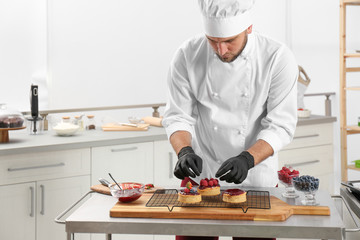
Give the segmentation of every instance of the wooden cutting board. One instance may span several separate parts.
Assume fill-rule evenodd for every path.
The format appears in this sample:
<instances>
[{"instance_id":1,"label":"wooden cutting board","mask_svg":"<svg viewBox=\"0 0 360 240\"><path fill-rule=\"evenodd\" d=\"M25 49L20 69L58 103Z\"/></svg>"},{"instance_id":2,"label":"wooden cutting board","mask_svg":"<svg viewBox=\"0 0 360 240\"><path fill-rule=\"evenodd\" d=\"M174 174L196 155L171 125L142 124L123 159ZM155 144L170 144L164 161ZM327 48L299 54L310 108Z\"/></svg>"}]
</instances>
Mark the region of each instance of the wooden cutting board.
<instances>
[{"instance_id":1,"label":"wooden cutting board","mask_svg":"<svg viewBox=\"0 0 360 240\"><path fill-rule=\"evenodd\" d=\"M125 203L117 202L110 211L110 217L151 218L171 218L176 219L180 218L191 219L212 219L235 220L271 221L284 221L292 215L330 215L330 209L326 206L298 206L290 205L279 199L273 196L270 196L271 209L253 209L249 208L245 214L241 208L221 208L199 207L174 207L171 212L165 207L146 207L145 205L153 194L145 194L139 199L130 203Z\"/></svg>"},{"instance_id":2,"label":"wooden cutting board","mask_svg":"<svg viewBox=\"0 0 360 240\"><path fill-rule=\"evenodd\" d=\"M108 187L101 184L97 184L99 185L94 185L90 187L90 189L99 193L110 195L111 195L109 187ZM150 189L146 189L145 188L144 193L152 193L159 189L164 189L160 187L155 187Z\"/></svg>"},{"instance_id":3,"label":"wooden cutting board","mask_svg":"<svg viewBox=\"0 0 360 240\"><path fill-rule=\"evenodd\" d=\"M130 126L114 124L105 124L107 125L103 125L102 128L103 131L147 131L150 124L138 124L135 128L134 126Z\"/></svg>"}]
</instances>

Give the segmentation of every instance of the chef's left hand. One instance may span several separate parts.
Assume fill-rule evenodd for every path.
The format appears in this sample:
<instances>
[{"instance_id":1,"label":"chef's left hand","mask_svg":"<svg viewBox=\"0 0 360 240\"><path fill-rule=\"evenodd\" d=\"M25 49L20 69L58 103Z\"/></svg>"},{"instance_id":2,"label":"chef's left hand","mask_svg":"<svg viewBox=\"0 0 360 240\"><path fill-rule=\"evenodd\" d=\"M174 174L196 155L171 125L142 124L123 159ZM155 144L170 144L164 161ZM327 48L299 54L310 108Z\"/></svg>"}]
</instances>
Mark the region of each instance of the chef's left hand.
<instances>
[{"instance_id":1,"label":"chef's left hand","mask_svg":"<svg viewBox=\"0 0 360 240\"><path fill-rule=\"evenodd\" d=\"M246 178L248 173L248 170L254 167L254 159L252 155L248 152L247 151L243 151L240 155L231 158L225 161L221 166L217 172L216 171L215 177L220 177L220 180L230 183L234 182L235 184L239 184L243 182Z\"/></svg>"}]
</instances>

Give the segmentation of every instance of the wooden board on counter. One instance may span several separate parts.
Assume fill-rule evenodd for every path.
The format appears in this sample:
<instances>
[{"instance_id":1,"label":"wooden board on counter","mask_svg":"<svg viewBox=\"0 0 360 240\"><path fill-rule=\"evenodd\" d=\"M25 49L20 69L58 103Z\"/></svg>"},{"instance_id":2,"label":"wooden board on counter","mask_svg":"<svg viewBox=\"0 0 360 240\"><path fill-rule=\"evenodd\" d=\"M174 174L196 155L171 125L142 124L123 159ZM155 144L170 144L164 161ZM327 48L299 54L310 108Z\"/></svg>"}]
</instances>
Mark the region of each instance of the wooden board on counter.
<instances>
[{"instance_id":1,"label":"wooden board on counter","mask_svg":"<svg viewBox=\"0 0 360 240\"><path fill-rule=\"evenodd\" d=\"M103 131L147 131L150 124L137 124L137 126L131 126L115 124L105 124L107 125L103 125L102 128Z\"/></svg>"},{"instance_id":2,"label":"wooden board on counter","mask_svg":"<svg viewBox=\"0 0 360 240\"><path fill-rule=\"evenodd\" d=\"M99 185L94 185L90 187L90 189L96 192L108 195L111 195L109 187L105 186L101 184L97 184ZM159 189L164 189L160 187L155 187L150 189L146 189L145 188L144 193L152 193Z\"/></svg>"},{"instance_id":3,"label":"wooden board on counter","mask_svg":"<svg viewBox=\"0 0 360 240\"><path fill-rule=\"evenodd\" d=\"M145 205L153 194L145 194L139 199L130 203L116 203L110 211L110 217L151 218L170 218L177 219L181 218L190 219L211 219L234 220L272 221L284 221L293 215L330 215L330 209L326 206L298 206L290 205L279 199L270 195L271 209L249 209L245 214L241 208L221 208L199 207L174 207L171 212L165 207L146 207Z\"/></svg>"}]
</instances>

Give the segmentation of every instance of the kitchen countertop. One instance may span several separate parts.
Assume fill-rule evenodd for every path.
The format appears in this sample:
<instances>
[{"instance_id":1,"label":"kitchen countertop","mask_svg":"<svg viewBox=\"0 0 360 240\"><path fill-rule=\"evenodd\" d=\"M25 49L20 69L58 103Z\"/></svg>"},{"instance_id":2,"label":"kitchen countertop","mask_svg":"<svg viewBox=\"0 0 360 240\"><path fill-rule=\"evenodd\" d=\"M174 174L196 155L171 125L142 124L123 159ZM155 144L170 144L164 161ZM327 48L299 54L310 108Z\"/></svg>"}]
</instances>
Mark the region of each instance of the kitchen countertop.
<instances>
[{"instance_id":1,"label":"kitchen countertop","mask_svg":"<svg viewBox=\"0 0 360 240\"><path fill-rule=\"evenodd\" d=\"M77 133L73 136L57 136L54 130L47 131L40 135L29 135L26 130L9 131L9 143L0 143L0 155L14 154L15 149L17 153L24 153L38 151L50 151L74 149L105 146L121 144L127 144L162 140L166 140L167 138L164 128L160 127L149 127L149 130L145 131L103 131L99 129L87 131L86 130Z\"/></svg>"},{"instance_id":2,"label":"kitchen countertop","mask_svg":"<svg viewBox=\"0 0 360 240\"><path fill-rule=\"evenodd\" d=\"M295 238L334 239L341 240L344 233L345 227L341 218L332 199L329 194L323 191L318 191L316 198L321 205L330 207L331 216L301 215L294 215L282 222L258 221L234 220L215 220L193 219L161 219L139 218L113 218L109 216L109 211L116 203L117 199L107 195L95 193L66 219L65 223L68 237L73 233L102 233L113 234L117 233L128 234L162 234L166 235L225 236L260 237ZM286 200L280 194L285 190L281 188L260 188L256 190L270 191L271 195L275 196L289 204L300 204L303 196L296 199Z\"/></svg>"},{"instance_id":3,"label":"kitchen countertop","mask_svg":"<svg viewBox=\"0 0 360 240\"><path fill-rule=\"evenodd\" d=\"M99 127L95 130L79 132L75 135L69 137L57 136L53 130L47 131L40 135L29 135L25 128L24 130L9 131L9 143L0 143L0 156L3 155L14 154L15 152L19 154L37 151L39 152L44 151L50 151L74 149L105 146L123 144L128 144L142 142L146 142L162 140L166 140L167 138L164 128L151 126L148 131L121 131L103 132ZM331 123L336 121L336 117L322 116L316 115L312 115L308 118L299 118L297 126L316 124Z\"/></svg>"}]
</instances>

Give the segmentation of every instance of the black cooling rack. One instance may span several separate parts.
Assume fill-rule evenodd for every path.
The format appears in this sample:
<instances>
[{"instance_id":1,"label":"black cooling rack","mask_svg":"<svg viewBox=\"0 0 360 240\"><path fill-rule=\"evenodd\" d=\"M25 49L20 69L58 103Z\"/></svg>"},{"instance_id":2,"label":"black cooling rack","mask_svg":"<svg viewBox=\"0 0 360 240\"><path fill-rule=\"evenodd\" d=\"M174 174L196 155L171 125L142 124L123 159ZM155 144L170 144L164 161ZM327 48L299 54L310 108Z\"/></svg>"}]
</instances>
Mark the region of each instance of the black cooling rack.
<instances>
[{"instance_id":1,"label":"black cooling rack","mask_svg":"<svg viewBox=\"0 0 360 240\"><path fill-rule=\"evenodd\" d=\"M172 211L174 207L201 207L224 208L241 208L245 214L249 208L262 209L270 209L270 195L268 191L261 191L247 190L247 201L242 203L229 203L222 201L222 194L224 190L222 190L220 195L214 196L202 196L202 201L198 203L183 203L178 201L178 190L174 189L158 189L153 195L146 204L146 207L167 207L170 212Z\"/></svg>"}]
</instances>

